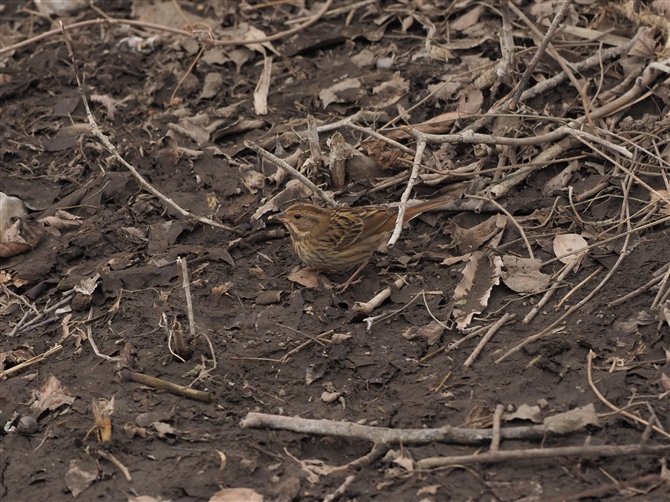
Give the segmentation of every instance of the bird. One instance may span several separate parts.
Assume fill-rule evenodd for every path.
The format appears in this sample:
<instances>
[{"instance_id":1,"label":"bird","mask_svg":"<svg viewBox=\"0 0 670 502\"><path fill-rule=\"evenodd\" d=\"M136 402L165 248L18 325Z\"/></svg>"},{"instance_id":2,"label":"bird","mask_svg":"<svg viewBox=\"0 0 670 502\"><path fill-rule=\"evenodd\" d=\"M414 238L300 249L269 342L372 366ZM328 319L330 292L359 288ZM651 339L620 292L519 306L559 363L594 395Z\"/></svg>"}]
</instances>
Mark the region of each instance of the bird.
<instances>
[{"instance_id":1,"label":"bird","mask_svg":"<svg viewBox=\"0 0 670 502\"><path fill-rule=\"evenodd\" d=\"M372 255L390 236L395 226L398 215L398 207L370 206L323 208L313 204L297 203L270 218L282 222L288 229L294 250L302 262L310 268L326 272L341 272L359 266L352 276L343 284L336 286L340 293L347 289L356 277L367 265ZM407 208L403 219L404 223L426 211L445 204L447 200L437 199L420 202Z\"/></svg>"}]
</instances>

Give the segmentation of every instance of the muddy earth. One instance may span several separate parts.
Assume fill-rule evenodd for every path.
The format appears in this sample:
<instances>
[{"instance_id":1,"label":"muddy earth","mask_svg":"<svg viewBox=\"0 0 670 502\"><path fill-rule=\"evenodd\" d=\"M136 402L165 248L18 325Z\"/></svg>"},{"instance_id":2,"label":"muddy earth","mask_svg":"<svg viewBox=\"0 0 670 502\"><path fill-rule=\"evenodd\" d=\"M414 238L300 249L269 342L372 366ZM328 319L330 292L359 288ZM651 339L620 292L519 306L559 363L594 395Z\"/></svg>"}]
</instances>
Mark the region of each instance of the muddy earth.
<instances>
[{"instance_id":1,"label":"muddy earth","mask_svg":"<svg viewBox=\"0 0 670 502\"><path fill-rule=\"evenodd\" d=\"M665 458L670 453L668 267L670 262L668 190L670 93L665 74L650 63L664 60L663 2L647 2L636 16L631 5L586 0L573 3L525 87L536 91L511 110L498 108L509 100L562 2L516 1L510 12L514 59L503 60L501 3L465 1L276 2L211 0L73 2L75 11L48 13L43 2L4 0L0 6L0 193L21 200L26 214L5 203L0 268L0 500L9 501L125 500L358 501L670 500ZM399 203L417 163L410 199L444 198L445 206L408 222L394 247L376 252L356 283L340 294L331 286L351 274L304 271L284 225L269 217L296 201L325 203L291 175L249 148L250 141L298 168L339 204L354 206ZM503 428L500 452L517 451L517 458L489 457L490 440L373 440L348 431L312 433L293 426L250 426L249 413L420 433L446 426L490 435L493 425ZM431 134L459 134L469 128L495 141L429 141L417 160L418 141L404 126ZM91 129L77 86L77 73L99 129L144 182L114 157ZM546 418L583 409L589 418L560 430L546 426ZM105 19L68 30L76 67L59 32L34 39L60 26ZM261 38L292 30L275 40L253 45L199 43ZM322 158L309 146L308 117L313 117ZM390 286L389 294L367 314L359 306ZM566 125L584 133L533 140ZM552 287L554 293L529 322L522 321ZM468 361L489 328L503 320L477 355ZM183 387L177 390L141 379L142 375ZM425 459L449 457L452 464L430 466ZM541 431L514 439L505 430ZM335 159L336 144L343 141L344 155ZM186 262L188 290L178 257ZM338 184L337 166L343 166L345 178Z\"/></svg>"}]
</instances>

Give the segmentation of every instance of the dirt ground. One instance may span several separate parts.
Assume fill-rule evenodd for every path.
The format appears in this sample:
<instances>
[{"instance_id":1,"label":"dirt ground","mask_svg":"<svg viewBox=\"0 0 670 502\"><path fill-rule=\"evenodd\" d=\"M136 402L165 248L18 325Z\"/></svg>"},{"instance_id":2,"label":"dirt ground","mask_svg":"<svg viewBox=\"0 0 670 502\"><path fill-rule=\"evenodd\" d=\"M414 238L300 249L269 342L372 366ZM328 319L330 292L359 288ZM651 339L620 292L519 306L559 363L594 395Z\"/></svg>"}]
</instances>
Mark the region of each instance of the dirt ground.
<instances>
[{"instance_id":1,"label":"dirt ground","mask_svg":"<svg viewBox=\"0 0 670 502\"><path fill-rule=\"evenodd\" d=\"M644 32L643 43L580 71L574 65L632 39L648 21L612 3L583 0L572 5L564 25L594 30L589 36L561 30L531 76L529 89L562 72L555 49L575 74L475 131L507 138L535 138L584 115L588 143L567 136L536 144L428 143L412 198L449 200L448 209L424 214L406 226L395 248L374 255L358 283L339 295L327 283L345 281L347 274L324 274L317 283L293 274L302 268L284 226L268 217L310 193L242 143L249 139L284 159L302 151L297 167L308 158L307 116L324 126L366 111L358 123L416 150L417 142L399 127L408 124L436 134L458 134L509 97L540 43L517 13L511 13L516 59L509 72L499 71L501 19L499 2L358 1L356 10L332 11L355 3L337 0L316 23L263 46L219 46L199 54L198 42L177 33L120 24L89 25L69 31L83 87L101 131L150 185L186 210L232 229L219 228L185 216L150 192L91 134L67 48L58 34L4 52L6 48L59 26L102 17L143 21L176 28L209 26L215 39L256 38L294 28L325 5L308 0L267 3L205 0L166 2L110 0L71 13L44 15L33 2L10 0L0 6L0 191L25 202L24 230L39 226L29 251L0 259L0 373L0 497L4 501L56 501L78 499L206 501L222 489L250 488L266 500L431 501L670 500L670 486L664 464L670 439L668 311L665 280L617 305L610 304L649 282L670 260L667 214L667 182L670 90L660 71L635 96L599 116L600 109L627 95L668 41L662 29ZM540 424L548 417L593 404L598 420L563 433L501 442L500 451L586 446L580 453L427 467L420 459L488 453L489 441L464 445L446 441L380 445L368 462L345 466L371 453L374 443L360 438L241 426L248 412L417 431L448 426L483 431L491 428L497 405L503 405L502 429ZM337 128L350 148L344 188L335 189L327 174L333 131L323 127L319 137L326 166L304 172L340 203L356 206L400 201L414 157L351 127ZM501 259L530 256L513 218L522 229L547 281L538 292L525 292L495 270ZM592 246L562 277L555 236L579 236ZM521 1L517 6L544 34L561 2ZM591 454L588 447L640 445L647 420L653 416L657 427L646 441L657 453ZM203 392L204 402L128 379L129 370ZM112 441L101 444L92 408L113 398ZM488 196L524 164L543 163L491 204L468 195ZM196 337L192 338L178 257L187 260ZM355 309L402 276L405 280L369 315ZM180 360L169 349L167 330L183 332L191 356ZM470 365L464 365L487 329L509 315ZM531 322L521 322L553 283L559 288ZM63 348L16 372L11 368L58 345ZM226 500L258 500L251 492L231 491ZM516 352L502 356L530 336L545 333ZM568 144L557 156L541 160L557 143ZM474 283L465 299L457 294L469 277ZM664 16L650 1L641 14ZM110 454L129 470L130 481L109 458ZM482 326L485 330L456 346L452 344ZM523 284L534 279L508 272Z\"/></svg>"}]
</instances>

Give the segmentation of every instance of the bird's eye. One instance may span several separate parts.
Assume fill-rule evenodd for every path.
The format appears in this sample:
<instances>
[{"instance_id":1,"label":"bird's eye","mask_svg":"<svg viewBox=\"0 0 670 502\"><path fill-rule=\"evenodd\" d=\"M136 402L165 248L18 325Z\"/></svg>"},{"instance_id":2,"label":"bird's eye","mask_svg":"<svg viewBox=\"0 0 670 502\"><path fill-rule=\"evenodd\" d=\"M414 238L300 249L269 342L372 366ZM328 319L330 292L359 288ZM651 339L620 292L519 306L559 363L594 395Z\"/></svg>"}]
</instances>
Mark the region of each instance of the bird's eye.
<instances>
[{"instance_id":1,"label":"bird's eye","mask_svg":"<svg viewBox=\"0 0 670 502\"><path fill-rule=\"evenodd\" d=\"M301 214L297 213L299 214L295 214L294 217L294 219L298 220L301 219L302 215L301 217Z\"/></svg>"}]
</instances>

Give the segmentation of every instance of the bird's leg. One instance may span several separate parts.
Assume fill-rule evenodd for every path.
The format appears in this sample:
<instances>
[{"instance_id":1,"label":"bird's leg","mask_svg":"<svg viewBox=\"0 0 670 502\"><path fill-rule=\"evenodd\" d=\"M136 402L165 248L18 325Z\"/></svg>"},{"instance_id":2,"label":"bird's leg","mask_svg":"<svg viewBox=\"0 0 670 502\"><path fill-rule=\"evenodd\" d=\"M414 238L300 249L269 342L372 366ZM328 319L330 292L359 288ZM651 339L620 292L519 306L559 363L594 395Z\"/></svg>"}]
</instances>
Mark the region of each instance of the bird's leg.
<instances>
[{"instance_id":1,"label":"bird's leg","mask_svg":"<svg viewBox=\"0 0 670 502\"><path fill-rule=\"evenodd\" d=\"M354 281L355 277L369 264L369 260L364 261L359 267L345 283L338 285L334 285L334 287L339 293L343 293L350 285L359 283L361 279Z\"/></svg>"}]
</instances>

